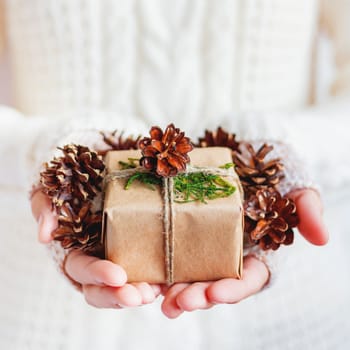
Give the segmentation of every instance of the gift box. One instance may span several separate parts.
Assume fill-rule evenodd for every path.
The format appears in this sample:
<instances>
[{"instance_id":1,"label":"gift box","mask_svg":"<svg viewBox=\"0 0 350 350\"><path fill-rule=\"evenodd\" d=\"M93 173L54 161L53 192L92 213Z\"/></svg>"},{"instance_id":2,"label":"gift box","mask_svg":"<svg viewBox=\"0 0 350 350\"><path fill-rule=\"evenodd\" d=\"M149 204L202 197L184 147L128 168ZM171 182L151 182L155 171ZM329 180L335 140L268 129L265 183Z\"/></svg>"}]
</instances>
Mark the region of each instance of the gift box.
<instances>
[{"instance_id":1,"label":"gift box","mask_svg":"<svg viewBox=\"0 0 350 350\"><path fill-rule=\"evenodd\" d=\"M102 239L105 246L106 258L126 269L129 282L167 283L205 281L231 277L238 279L242 277L243 233L243 219L242 192L239 179L233 168L223 170L222 165L232 162L231 149L214 147L194 149L191 153L191 171L201 171L220 174L221 179L233 185L235 189L232 194L226 197L203 201L195 201L179 202L173 198L173 179L164 178L164 185L156 185L152 188L136 181L126 190L126 183L136 169L122 170L121 162L127 162L131 159L140 159L141 155L139 150L109 151L106 157L106 180L104 190L104 201Z\"/></svg>"}]
</instances>

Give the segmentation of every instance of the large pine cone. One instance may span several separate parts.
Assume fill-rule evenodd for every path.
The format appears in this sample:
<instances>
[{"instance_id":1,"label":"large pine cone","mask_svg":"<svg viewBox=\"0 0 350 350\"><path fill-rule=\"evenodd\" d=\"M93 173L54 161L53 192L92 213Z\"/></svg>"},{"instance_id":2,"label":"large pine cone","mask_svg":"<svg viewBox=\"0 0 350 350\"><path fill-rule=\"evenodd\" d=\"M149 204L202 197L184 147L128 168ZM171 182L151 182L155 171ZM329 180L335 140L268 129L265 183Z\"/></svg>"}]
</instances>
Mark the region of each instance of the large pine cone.
<instances>
[{"instance_id":1,"label":"large pine cone","mask_svg":"<svg viewBox=\"0 0 350 350\"><path fill-rule=\"evenodd\" d=\"M129 136L125 138L123 132L122 132L118 135L117 136L118 131L114 130L113 132L109 133L100 132L103 138L104 143L107 145L107 149L98 151L98 154L103 156L107 154L107 152L111 151L112 150L125 150L138 149L138 143L141 137L140 135L136 138L132 137L134 136Z\"/></svg>"},{"instance_id":2,"label":"large pine cone","mask_svg":"<svg viewBox=\"0 0 350 350\"><path fill-rule=\"evenodd\" d=\"M264 250L271 249L275 250L279 248L281 244L288 245L293 243L294 236L292 228L297 226L299 221L296 212L296 206L292 199L283 197L275 190L271 188L269 189L258 190L256 194L251 196L244 204L245 222L245 232L249 234L250 239Z\"/></svg>"},{"instance_id":3,"label":"large pine cone","mask_svg":"<svg viewBox=\"0 0 350 350\"><path fill-rule=\"evenodd\" d=\"M74 208L66 201L59 209L58 224L58 228L52 233L54 240L60 241L63 248L68 249L70 248L81 249L88 252L98 252L100 247L100 241L102 226L102 212L93 213L91 210L91 202L85 202L80 209L78 207Z\"/></svg>"},{"instance_id":4,"label":"large pine cone","mask_svg":"<svg viewBox=\"0 0 350 350\"><path fill-rule=\"evenodd\" d=\"M273 150L273 146L265 144L263 144L256 152L251 144L241 145L241 149L245 151L240 154L237 152L233 152L233 161L235 165L235 169L243 186L244 192L246 197L260 189L275 187L284 176L283 171L284 167L279 158L270 160L265 160L266 156Z\"/></svg>"},{"instance_id":5,"label":"large pine cone","mask_svg":"<svg viewBox=\"0 0 350 350\"><path fill-rule=\"evenodd\" d=\"M45 163L45 169L41 174L41 183L43 187L43 192L52 198L53 205L58 208L62 206L64 202L77 201L83 202L89 199L93 199L101 190L101 186L103 178L103 173L105 166L101 158L96 152L92 151L87 147L78 145L71 144L59 149L63 152L63 156L56 158L49 163Z\"/></svg>"},{"instance_id":6,"label":"large pine cone","mask_svg":"<svg viewBox=\"0 0 350 350\"><path fill-rule=\"evenodd\" d=\"M229 148L233 151L236 151L240 153L239 147L240 143L236 141L236 135L234 134L229 133L222 128L223 127L218 127L216 131L213 131L205 130L205 134L204 136L199 138L199 143L195 146L202 147L225 147Z\"/></svg>"},{"instance_id":7,"label":"large pine cone","mask_svg":"<svg viewBox=\"0 0 350 350\"><path fill-rule=\"evenodd\" d=\"M193 146L189 138L185 136L184 132L180 132L180 129L175 128L174 124L169 124L164 132L158 127L152 127L150 131L150 137L146 137L140 140L139 147L142 153L142 157L140 160L140 164L150 171L155 171L160 176L168 177L170 176L174 176L180 171L184 171L186 168L186 164L189 163L190 159L187 153L193 149Z\"/></svg>"}]
</instances>

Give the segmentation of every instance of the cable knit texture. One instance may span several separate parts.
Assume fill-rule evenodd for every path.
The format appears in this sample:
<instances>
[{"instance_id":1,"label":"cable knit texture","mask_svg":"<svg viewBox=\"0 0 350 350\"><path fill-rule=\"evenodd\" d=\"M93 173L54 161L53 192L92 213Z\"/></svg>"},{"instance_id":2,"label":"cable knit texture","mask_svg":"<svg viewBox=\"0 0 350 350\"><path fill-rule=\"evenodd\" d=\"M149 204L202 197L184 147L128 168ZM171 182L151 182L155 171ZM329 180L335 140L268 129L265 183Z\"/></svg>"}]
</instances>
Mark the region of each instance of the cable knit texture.
<instances>
[{"instance_id":1,"label":"cable knit texture","mask_svg":"<svg viewBox=\"0 0 350 350\"><path fill-rule=\"evenodd\" d=\"M0 155L2 162L0 190L2 233L0 278L1 282L0 347L6 349L95 349L176 348L201 349L226 348L249 349L345 349L350 346L348 318L343 317L350 290L349 274L346 268L349 263L344 247L350 242L339 217L346 217L343 202L349 195L350 165L348 161L349 139L348 135L350 70L349 0L323 0L321 6L317 0L176 0L4 0L7 44L10 53L16 110L0 106ZM236 132L240 138L282 140L292 146L308 165L329 199L328 218L332 219L332 229L337 232L329 248L316 250L297 238L295 247L281 247L284 267L273 288L234 307L217 307L205 313L190 313L176 321L168 322L159 315L159 303L136 310L103 312L87 307L83 299L58 278L41 248L34 240L36 226L30 217L26 195L43 162L49 160L55 152L55 146L75 141L88 145L100 142L96 130L123 129L132 134L145 134L152 124L164 125L173 122L194 137L219 125ZM318 107L306 108L312 84L310 70L319 12L322 25L331 36L336 54L336 72L332 93L340 96Z\"/></svg>"}]
</instances>

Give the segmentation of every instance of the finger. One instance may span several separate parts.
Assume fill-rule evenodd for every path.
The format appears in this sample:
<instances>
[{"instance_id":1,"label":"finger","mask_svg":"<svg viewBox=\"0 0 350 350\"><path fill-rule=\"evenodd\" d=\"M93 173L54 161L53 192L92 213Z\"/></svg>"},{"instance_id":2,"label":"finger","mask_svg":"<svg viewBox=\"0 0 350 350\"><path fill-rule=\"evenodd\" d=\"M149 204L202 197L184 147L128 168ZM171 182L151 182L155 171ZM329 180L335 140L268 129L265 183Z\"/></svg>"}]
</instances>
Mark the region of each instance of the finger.
<instances>
[{"instance_id":1,"label":"finger","mask_svg":"<svg viewBox=\"0 0 350 350\"><path fill-rule=\"evenodd\" d=\"M241 280L230 278L223 279L213 283L208 287L207 292L208 301L212 303L236 303L256 293L262 289L267 282L269 277L269 271L264 263L253 257L249 256L244 259L243 279Z\"/></svg>"},{"instance_id":2,"label":"finger","mask_svg":"<svg viewBox=\"0 0 350 350\"><path fill-rule=\"evenodd\" d=\"M150 285L152 288L156 297L158 297L161 293L161 285L157 284L150 284Z\"/></svg>"},{"instance_id":3,"label":"finger","mask_svg":"<svg viewBox=\"0 0 350 350\"><path fill-rule=\"evenodd\" d=\"M107 260L102 260L98 258L87 255L80 251L72 251L68 256L65 265L65 269L68 275L74 280L81 284L89 284L113 286L123 286L127 280L126 272L119 266Z\"/></svg>"},{"instance_id":4,"label":"finger","mask_svg":"<svg viewBox=\"0 0 350 350\"><path fill-rule=\"evenodd\" d=\"M37 192L33 197L31 202L32 210L33 215L38 222L38 238L39 242L44 243L48 243L52 241L52 237L51 233L56 229L58 224L57 217L56 213L52 209L51 201L48 197L41 192Z\"/></svg>"},{"instance_id":5,"label":"finger","mask_svg":"<svg viewBox=\"0 0 350 350\"><path fill-rule=\"evenodd\" d=\"M179 283L174 285L167 291L167 292L162 303L161 307L163 314L167 317L172 319L177 317L181 315L183 311L178 305L176 299L177 295L190 284L184 283Z\"/></svg>"},{"instance_id":6,"label":"finger","mask_svg":"<svg viewBox=\"0 0 350 350\"><path fill-rule=\"evenodd\" d=\"M141 283L132 283L133 286L137 289L141 296L142 300L142 304L146 304L151 303L155 300L157 295L156 295L155 291L152 287L152 286L147 283L143 282L139 282Z\"/></svg>"},{"instance_id":7,"label":"finger","mask_svg":"<svg viewBox=\"0 0 350 350\"><path fill-rule=\"evenodd\" d=\"M172 287L165 284L161 284L160 287L161 293L164 297L168 291L168 290Z\"/></svg>"},{"instance_id":8,"label":"finger","mask_svg":"<svg viewBox=\"0 0 350 350\"><path fill-rule=\"evenodd\" d=\"M300 232L307 240L313 244L318 245L323 245L327 243L329 238L329 234L323 219L322 213L323 209L321 200L319 195L315 191L310 189L291 192L289 195L296 203L297 213L299 217L300 222L298 228Z\"/></svg>"},{"instance_id":9,"label":"finger","mask_svg":"<svg viewBox=\"0 0 350 350\"><path fill-rule=\"evenodd\" d=\"M121 287L98 286L94 285L83 285L83 292L87 303L95 307L102 308L110 308L133 307L142 305L142 297L140 293L137 288L130 284L125 285Z\"/></svg>"},{"instance_id":10,"label":"finger","mask_svg":"<svg viewBox=\"0 0 350 350\"><path fill-rule=\"evenodd\" d=\"M193 311L199 309L208 309L214 305L208 300L206 293L207 288L211 285L212 282L198 282L190 285L179 293L176 298L176 301L179 308L185 311Z\"/></svg>"}]
</instances>

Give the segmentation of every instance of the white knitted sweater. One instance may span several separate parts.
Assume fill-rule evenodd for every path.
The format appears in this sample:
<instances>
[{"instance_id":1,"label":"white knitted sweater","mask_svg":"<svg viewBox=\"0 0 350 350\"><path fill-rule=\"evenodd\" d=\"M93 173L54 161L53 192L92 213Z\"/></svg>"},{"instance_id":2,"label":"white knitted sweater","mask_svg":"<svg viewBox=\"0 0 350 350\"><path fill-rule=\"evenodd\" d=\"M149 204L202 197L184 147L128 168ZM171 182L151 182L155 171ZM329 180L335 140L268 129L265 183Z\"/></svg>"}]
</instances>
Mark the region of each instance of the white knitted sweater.
<instances>
[{"instance_id":1,"label":"white knitted sweater","mask_svg":"<svg viewBox=\"0 0 350 350\"><path fill-rule=\"evenodd\" d=\"M350 26L346 14L350 12L350 0L324 1L321 7L316 0L176 0L6 0L5 7L6 49L10 52L16 110L0 106L0 153L2 164L0 175L1 232L0 349L151 349L170 348L206 349L219 348L256 349L345 349L350 347L349 331L349 258L345 256L345 244L349 242L344 221L338 217L346 217L345 205L350 195L349 132L350 100ZM96 129L123 129L133 134L144 133L155 123L164 126L171 121L195 137L206 128L213 128L220 124L244 138L271 138L291 143L304 157L325 191L329 206L327 216L335 236L329 247L321 250L297 240L288 268L273 288L236 306L221 306L205 312L186 315L175 321L169 321L162 317L157 304L134 310L112 311L95 310L87 306L82 297L65 284L54 271L42 248L35 241L36 230L24 194L34 179L42 162L47 160L56 145L73 141L89 145L96 140ZM314 43L319 27L319 15L334 44L336 71L332 92L339 96L317 107L307 108L316 74L312 64L316 56Z\"/></svg>"}]
</instances>

